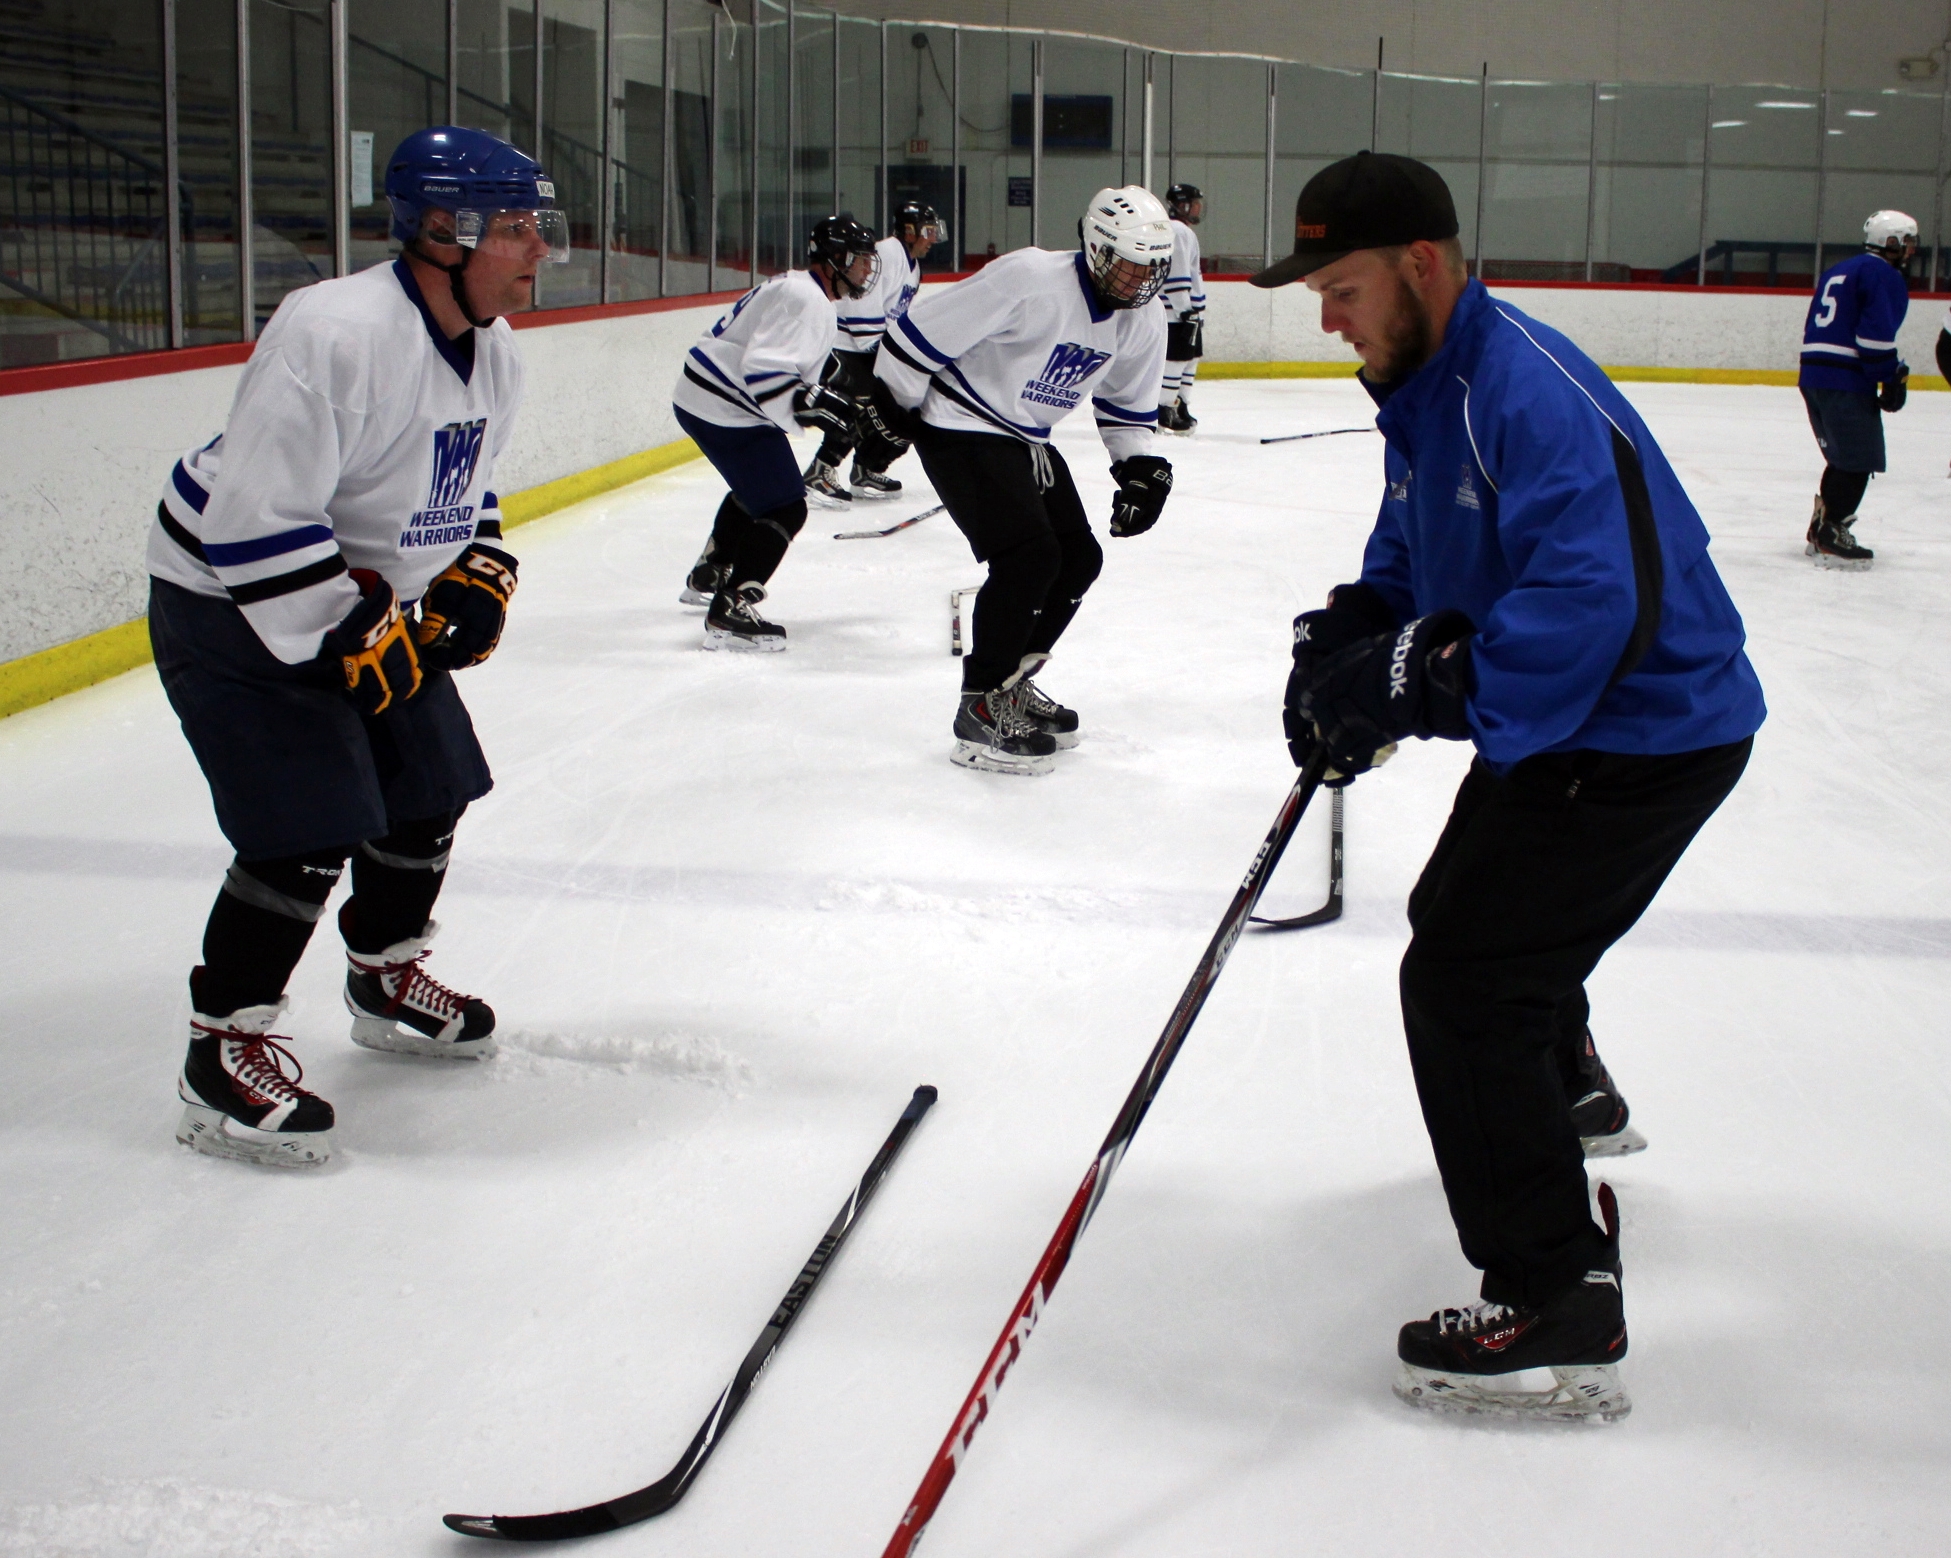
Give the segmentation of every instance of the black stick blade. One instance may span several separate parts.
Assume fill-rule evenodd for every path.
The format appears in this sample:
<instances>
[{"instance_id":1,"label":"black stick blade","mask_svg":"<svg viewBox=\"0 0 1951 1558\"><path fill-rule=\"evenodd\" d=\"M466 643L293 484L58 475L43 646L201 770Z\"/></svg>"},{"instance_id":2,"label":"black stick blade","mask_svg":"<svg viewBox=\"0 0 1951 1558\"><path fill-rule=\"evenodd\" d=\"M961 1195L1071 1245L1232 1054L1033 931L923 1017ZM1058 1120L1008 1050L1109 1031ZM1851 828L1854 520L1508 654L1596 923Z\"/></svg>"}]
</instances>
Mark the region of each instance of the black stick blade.
<instances>
[{"instance_id":1,"label":"black stick blade","mask_svg":"<svg viewBox=\"0 0 1951 1558\"><path fill-rule=\"evenodd\" d=\"M1330 877L1327 901L1319 909L1299 916L1284 918L1251 917L1251 922L1266 931L1285 931L1309 928L1338 920L1342 913L1344 898L1344 877L1343 788L1333 790L1330 837Z\"/></svg>"}]
</instances>

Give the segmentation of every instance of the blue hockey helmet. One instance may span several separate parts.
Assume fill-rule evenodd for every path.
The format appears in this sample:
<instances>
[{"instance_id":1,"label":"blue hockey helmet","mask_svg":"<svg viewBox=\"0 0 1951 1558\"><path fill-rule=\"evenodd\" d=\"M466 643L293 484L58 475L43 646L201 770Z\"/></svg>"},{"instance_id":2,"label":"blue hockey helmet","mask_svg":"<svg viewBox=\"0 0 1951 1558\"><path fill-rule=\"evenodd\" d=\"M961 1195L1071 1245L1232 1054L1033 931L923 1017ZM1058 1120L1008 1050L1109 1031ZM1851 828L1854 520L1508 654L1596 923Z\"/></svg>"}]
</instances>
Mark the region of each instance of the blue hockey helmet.
<instances>
[{"instance_id":1,"label":"blue hockey helmet","mask_svg":"<svg viewBox=\"0 0 1951 1558\"><path fill-rule=\"evenodd\" d=\"M442 234L439 239L472 249L493 232L497 212L533 213L535 230L550 244L549 260L564 264L570 256L566 214L555 208L555 185L537 161L508 143L484 131L454 126L438 126L412 133L395 149L387 164L385 191L392 213L392 235L404 243L433 235L423 229L425 214L436 210L454 214L453 236Z\"/></svg>"}]
</instances>

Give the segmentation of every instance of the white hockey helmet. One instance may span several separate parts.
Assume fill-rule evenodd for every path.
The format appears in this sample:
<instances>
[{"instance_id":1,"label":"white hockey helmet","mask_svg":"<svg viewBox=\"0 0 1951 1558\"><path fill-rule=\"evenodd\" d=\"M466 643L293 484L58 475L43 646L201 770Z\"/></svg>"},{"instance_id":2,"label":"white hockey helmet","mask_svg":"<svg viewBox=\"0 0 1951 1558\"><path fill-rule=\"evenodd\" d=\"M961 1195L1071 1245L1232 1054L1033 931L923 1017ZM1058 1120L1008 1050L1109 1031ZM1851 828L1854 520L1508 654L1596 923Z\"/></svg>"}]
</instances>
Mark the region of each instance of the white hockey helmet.
<instances>
[{"instance_id":1,"label":"white hockey helmet","mask_svg":"<svg viewBox=\"0 0 1951 1558\"><path fill-rule=\"evenodd\" d=\"M1864 244L1867 249L1882 252L1894 248L1914 248L1919 239L1919 226L1916 220L1904 212L1892 209L1884 209L1872 213L1866 220L1864 226Z\"/></svg>"},{"instance_id":2,"label":"white hockey helmet","mask_svg":"<svg viewBox=\"0 0 1951 1558\"><path fill-rule=\"evenodd\" d=\"M1136 185L1101 190L1091 199L1079 227L1087 268L1100 299L1107 307L1124 309L1143 306L1156 298L1168 277L1173 245L1166 209L1150 191Z\"/></svg>"}]
</instances>

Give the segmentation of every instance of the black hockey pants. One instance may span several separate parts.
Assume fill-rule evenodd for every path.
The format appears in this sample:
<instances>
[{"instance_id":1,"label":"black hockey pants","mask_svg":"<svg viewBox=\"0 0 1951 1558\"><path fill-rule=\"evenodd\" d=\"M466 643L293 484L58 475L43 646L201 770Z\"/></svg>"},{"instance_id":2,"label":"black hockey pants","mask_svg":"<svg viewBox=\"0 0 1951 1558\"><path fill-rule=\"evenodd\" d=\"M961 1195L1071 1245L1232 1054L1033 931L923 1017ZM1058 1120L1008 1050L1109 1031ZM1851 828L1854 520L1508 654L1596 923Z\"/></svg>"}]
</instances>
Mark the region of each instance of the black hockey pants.
<instances>
[{"instance_id":1,"label":"black hockey pants","mask_svg":"<svg viewBox=\"0 0 1951 1558\"><path fill-rule=\"evenodd\" d=\"M1562 1077L1561 1054L1582 1039L1587 1012L1584 982L1605 952L1638 920L1690 842L1739 779L1752 748L1751 739L1668 757L1581 752L1533 756L1500 777L1478 759L1459 789L1450 818L1408 902L1412 939L1400 967L1401 1000L1410 1056L1427 1128L1465 1257L1483 1272L1482 1297L1509 1305L1547 1302L1605 1259L1606 1240L1589 1212L1587 1176Z\"/></svg>"},{"instance_id":2,"label":"black hockey pants","mask_svg":"<svg viewBox=\"0 0 1951 1558\"><path fill-rule=\"evenodd\" d=\"M1051 651L1101 570L1103 557L1063 457L1052 447L1033 452L1024 442L1008 435L950 431L924 426L915 447L932 485L978 560L989 564L989 574L974 602L972 647L964 660L963 689L984 692L1000 686L1016 671L1025 654ZM1040 486L1037 465L1047 458L1048 486Z\"/></svg>"}]
</instances>

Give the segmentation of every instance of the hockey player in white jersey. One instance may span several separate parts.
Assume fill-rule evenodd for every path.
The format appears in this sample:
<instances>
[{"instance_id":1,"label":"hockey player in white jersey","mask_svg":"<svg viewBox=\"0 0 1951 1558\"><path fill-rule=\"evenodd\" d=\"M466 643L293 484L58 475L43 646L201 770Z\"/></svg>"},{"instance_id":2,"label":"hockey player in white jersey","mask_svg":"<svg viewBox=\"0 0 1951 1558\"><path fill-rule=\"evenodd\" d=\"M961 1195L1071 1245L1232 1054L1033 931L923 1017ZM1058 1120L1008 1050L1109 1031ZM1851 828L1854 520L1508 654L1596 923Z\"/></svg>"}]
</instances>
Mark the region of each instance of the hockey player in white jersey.
<instances>
[{"instance_id":1,"label":"hockey player in white jersey","mask_svg":"<svg viewBox=\"0 0 1951 1558\"><path fill-rule=\"evenodd\" d=\"M1203 193L1197 186L1184 182L1172 184L1165 199L1173 238L1172 265L1160 298L1168 321L1166 364L1161 390L1159 428L1177 434L1191 434L1198 424L1189 411L1188 396L1196 375L1197 361L1203 354L1203 319L1206 303L1201 272L1201 249L1196 229L1203 217Z\"/></svg>"},{"instance_id":2,"label":"hockey player in white jersey","mask_svg":"<svg viewBox=\"0 0 1951 1558\"><path fill-rule=\"evenodd\" d=\"M974 603L972 648L965 659L952 760L967 767L1014 774L1047 773L1055 750L1077 744L1078 716L1044 695L1033 682L1102 566L1102 555L1063 457L1050 445L1050 428L1089 400L1119 487L1109 527L1115 538L1140 534L1156 522L1172 483L1170 465L1151 452L1164 356L1165 319L1156 301L1173 250L1163 208L1150 193L1136 186L1098 192L1080 224L1082 252L1015 250L961 283L926 289L887 331L877 366L876 411L897 435L912 438L934 488L989 574Z\"/></svg>"},{"instance_id":3,"label":"hockey player in white jersey","mask_svg":"<svg viewBox=\"0 0 1951 1558\"><path fill-rule=\"evenodd\" d=\"M871 395L875 354L889 322L904 313L921 286L921 264L935 244L946 241L946 230L934 208L911 199L900 208L891 234L876 245L880 266L876 285L863 299L840 299L836 312L837 339L823 381L859 405ZM886 475L887 468L905 449L876 436L870 421L864 442L839 431L829 431L804 477L809 500L827 507L841 507L856 497L881 500L901 492L901 482ZM843 485L837 468L859 442L850 478Z\"/></svg>"},{"instance_id":4,"label":"hockey player in white jersey","mask_svg":"<svg viewBox=\"0 0 1951 1558\"><path fill-rule=\"evenodd\" d=\"M864 298L874 289L880 261L871 232L850 218L833 216L815 223L807 247L808 269L781 272L747 293L690 348L673 397L676 419L729 485L702 553L685 581L681 602L706 605L706 649L784 650L786 630L759 614L768 583L806 519L806 488L787 434L796 424L852 435L857 417L853 401L819 381L835 337L835 300Z\"/></svg>"},{"instance_id":5,"label":"hockey player in white jersey","mask_svg":"<svg viewBox=\"0 0 1951 1558\"><path fill-rule=\"evenodd\" d=\"M509 440L522 389L522 367L504 314L531 306L537 265L569 258L567 223L538 164L483 131L443 127L410 135L389 161L386 184L399 260L290 294L266 328L240 381L226 430L174 466L148 544L151 637L161 682L211 787L219 824L237 853L212 909L190 983L193 1007L178 1139L203 1153L264 1163L317 1164L329 1158L332 1106L299 1085L303 1072L273 1029L292 973L351 855L352 893L337 916L349 960L345 997L359 1045L443 1058L493 1054L494 1015L486 1003L438 984L421 967L437 927L431 918L459 815L493 783L451 672L483 662L497 646L517 567L503 547L491 470Z\"/></svg>"}]
</instances>

